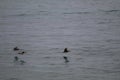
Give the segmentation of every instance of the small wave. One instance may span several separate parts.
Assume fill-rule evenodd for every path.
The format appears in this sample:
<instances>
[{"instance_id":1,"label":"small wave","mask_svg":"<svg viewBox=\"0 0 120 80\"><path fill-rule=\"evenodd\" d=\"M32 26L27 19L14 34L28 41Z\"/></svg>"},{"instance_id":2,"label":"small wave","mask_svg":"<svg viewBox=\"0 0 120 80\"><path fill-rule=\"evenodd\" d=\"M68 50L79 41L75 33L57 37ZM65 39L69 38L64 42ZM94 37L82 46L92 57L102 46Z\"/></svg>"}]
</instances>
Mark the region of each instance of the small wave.
<instances>
[{"instance_id":1,"label":"small wave","mask_svg":"<svg viewBox=\"0 0 120 80\"><path fill-rule=\"evenodd\" d=\"M18 14L6 15L2 16L5 17L16 17L21 16L19 17L26 16L30 16L35 14L30 14L20 13L22 14Z\"/></svg>"},{"instance_id":2,"label":"small wave","mask_svg":"<svg viewBox=\"0 0 120 80\"><path fill-rule=\"evenodd\" d=\"M31 14L27 13L29 14L25 13L20 13L22 14L11 15L12 16L30 16L35 14Z\"/></svg>"},{"instance_id":3,"label":"small wave","mask_svg":"<svg viewBox=\"0 0 120 80\"><path fill-rule=\"evenodd\" d=\"M9 80L20 80L17 78L9 78L11 79L6 79Z\"/></svg>"},{"instance_id":4,"label":"small wave","mask_svg":"<svg viewBox=\"0 0 120 80\"><path fill-rule=\"evenodd\" d=\"M120 73L120 71L119 70L115 70L103 69L95 68L87 67L83 67L86 69L93 70L98 72L99 70L99 72L108 73Z\"/></svg>"},{"instance_id":5,"label":"small wave","mask_svg":"<svg viewBox=\"0 0 120 80\"><path fill-rule=\"evenodd\" d=\"M120 10L107 10L109 11L105 11L108 12L119 12Z\"/></svg>"},{"instance_id":6,"label":"small wave","mask_svg":"<svg viewBox=\"0 0 120 80\"><path fill-rule=\"evenodd\" d=\"M26 16L31 14L17 14L19 15L14 15L17 16Z\"/></svg>"},{"instance_id":7,"label":"small wave","mask_svg":"<svg viewBox=\"0 0 120 80\"><path fill-rule=\"evenodd\" d=\"M33 16L42 14L46 14L47 16L48 12L49 11L37 11L39 12L27 13L20 13L16 14L6 15L3 17L16 17L21 16L19 17L29 16Z\"/></svg>"},{"instance_id":8,"label":"small wave","mask_svg":"<svg viewBox=\"0 0 120 80\"><path fill-rule=\"evenodd\" d=\"M66 13L62 13L65 14L89 14L91 12L64 12Z\"/></svg>"},{"instance_id":9,"label":"small wave","mask_svg":"<svg viewBox=\"0 0 120 80\"><path fill-rule=\"evenodd\" d=\"M120 10L119 10L113 9L115 10L103 10L103 12L111 13L112 12L120 12Z\"/></svg>"},{"instance_id":10,"label":"small wave","mask_svg":"<svg viewBox=\"0 0 120 80\"><path fill-rule=\"evenodd\" d=\"M116 44L120 44L120 40L119 40L110 39L106 40L106 42Z\"/></svg>"},{"instance_id":11,"label":"small wave","mask_svg":"<svg viewBox=\"0 0 120 80\"><path fill-rule=\"evenodd\" d=\"M107 22L103 21L105 22L99 22L96 24L107 24L111 22Z\"/></svg>"}]
</instances>

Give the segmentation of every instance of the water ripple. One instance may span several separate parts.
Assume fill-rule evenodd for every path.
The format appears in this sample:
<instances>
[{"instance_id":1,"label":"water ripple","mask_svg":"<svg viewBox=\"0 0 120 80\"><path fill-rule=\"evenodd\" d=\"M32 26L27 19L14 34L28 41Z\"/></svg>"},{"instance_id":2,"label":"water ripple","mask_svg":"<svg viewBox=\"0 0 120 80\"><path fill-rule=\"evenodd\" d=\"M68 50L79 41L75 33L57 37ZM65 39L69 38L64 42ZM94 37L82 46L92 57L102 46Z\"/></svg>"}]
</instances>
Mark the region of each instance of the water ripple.
<instances>
[{"instance_id":1,"label":"water ripple","mask_svg":"<svg viewBox=\"0 0 120 80\"><path fill-rule=\"evenodd\" d=\"M91 12L64 12L66 13L62 13L65 14L89 14Z\"/></svg>"}]
</instances>

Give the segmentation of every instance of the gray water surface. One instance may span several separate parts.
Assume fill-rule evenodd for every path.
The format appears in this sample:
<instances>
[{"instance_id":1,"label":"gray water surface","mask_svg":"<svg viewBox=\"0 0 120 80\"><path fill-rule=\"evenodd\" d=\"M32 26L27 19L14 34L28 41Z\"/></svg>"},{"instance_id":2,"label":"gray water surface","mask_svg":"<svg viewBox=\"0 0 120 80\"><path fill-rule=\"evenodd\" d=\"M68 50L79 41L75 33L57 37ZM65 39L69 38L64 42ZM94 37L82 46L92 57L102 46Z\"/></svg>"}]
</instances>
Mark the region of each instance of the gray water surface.
<instances>
[{"instance_id":1,"label":"gray water surface","mask_svg":"<svg viewBox=\"0 0 120 80\"><path fill-rule=\"evenodd\" d=\"M120 4L119 0L62 0L1 0L0 3L0 80L120 80ZM22 55L17 54L19 51L13 51L13 47L17 46L27 52L26 54ZM18 56L22 61L23 59L26 63L22 65L18 62L14 62L14 56ZM67 56L70 62L68 63L64 63L63 56ZM70 51L69 53L62 53L66 46Z\"/></svg>"}]
</instances>

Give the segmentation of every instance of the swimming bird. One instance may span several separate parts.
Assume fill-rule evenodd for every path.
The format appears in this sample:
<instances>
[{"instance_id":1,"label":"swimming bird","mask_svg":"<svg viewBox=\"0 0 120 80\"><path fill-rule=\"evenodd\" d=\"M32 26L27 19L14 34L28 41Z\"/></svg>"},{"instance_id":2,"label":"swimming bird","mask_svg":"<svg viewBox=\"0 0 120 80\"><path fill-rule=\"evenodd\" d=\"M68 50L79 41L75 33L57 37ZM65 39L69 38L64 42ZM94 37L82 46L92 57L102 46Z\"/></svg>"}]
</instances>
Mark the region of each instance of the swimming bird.
<instances>
[{"instance_id":1,"label":"swimming bird","mask_svg":"<svg viewBox=\"0 0 120 80\"><path fill-rule=\"evenodd\" d=\"M15 51L21 50L17 47L13 48L14 52Z\"/></svg>"},{"instance_id":2,"label":"swimming bird","mask_svg":"<svg viewBox=\"0 0 120 80\"><path fill-rule=\"evenodd\" d=\"M64 50L64 53L70 52L66 47Z\"/></svg>"},{"instance_id":3,"label":"swimming bird","mask_svg":"<svg viewBox=\"0 0 120 80\"><path fill-rule=\"evenodd\" d=\"M22 55L26 53L27 52L23 51L18 53L19 54L21 54Z\"/></svg>"},{"instance_id":4,"label":"swimming bird","mask_svg":"<svg viewBox=\"0 0 120 80\"><path fill-rule=\"evenodd\" d=\"M65 56L63 56L64 59L66 63L69 62L68 58Z\"/></svg>"},{"instance_id":5,"label":"swimming bird","mask_svg":"<svg viewBox=\"0 0 120 80\"><path fill-rule=\"evenodd\" d=\"M27 63L23 60L20 60L20 64L23 65L25 63Z\"/></svg>"},{"instance_id":6,"label":"swimming bird","mask_svg":"<svg viewBox=\"0 0 120 80\"><path fill-rule=\"evenodd\" d=\"M16 56L14 58L15 61L18 61L19 58Z\"/></svg>"}]
</instances>

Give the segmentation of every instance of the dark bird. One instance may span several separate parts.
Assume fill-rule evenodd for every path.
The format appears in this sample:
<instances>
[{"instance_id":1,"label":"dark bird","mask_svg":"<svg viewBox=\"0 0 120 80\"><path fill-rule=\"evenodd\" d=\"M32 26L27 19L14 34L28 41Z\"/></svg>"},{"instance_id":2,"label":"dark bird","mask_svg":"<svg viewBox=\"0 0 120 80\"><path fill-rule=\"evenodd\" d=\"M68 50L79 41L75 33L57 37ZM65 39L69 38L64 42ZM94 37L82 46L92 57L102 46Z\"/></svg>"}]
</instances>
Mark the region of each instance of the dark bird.
<instances>
[{"instance_id":1,"label":"dark bird","mask_svg":"<svg viewBox=\"0 0 120 80\"><path fill-rule=\"evenodd\" d=\"M20 60L20 64L23 65L25 63L27 63L23 60Z\"/></svg>"},{"instance_id":2,"label":"dark bird","mask_svg":"<svg viewBox=\"0 0 120 80\"><path fill-rule=\"evenodd\" d=\"M16 56L14 58L15 61L18 61L19 58Z\"/></svg>"},{"instance_id":3,"label":"dark bird","mask_svg":"<svg viewBox=\"0 0 120 80\"><path fill-rule=\"evenodd\" d=\"M22 51L22 52L17 53L20 54L22 55L26 53L27 52Z\"/></svg>"},{"instance_id":4,"label":"dark bird","mask_svg":"<svg viewBox=\"0 0 120 80\"><path fill-rule=\"evenodd\" d=\"M64 59L66 63L69 62L68 58L65 56L63 56Z\"/></svg>"},{"instance_id":5,"label":"dark bird","mask_svg":"<svg viewBox=\"0 0 120 80\"><path fill-rule=\"evenodd\" d=\"M13 48L14 52L15 51L21 50L17 47Z\"/></svg>"},{"instance_id":6,"label":"dark bird","mask_svg":"<svg viewBox=\"0 0 120 80\"><path fill-rule=\"evenodd\" d=\"M66 47L64 50L64 53L70 52Z\"/></svg>"}]
</instances>

